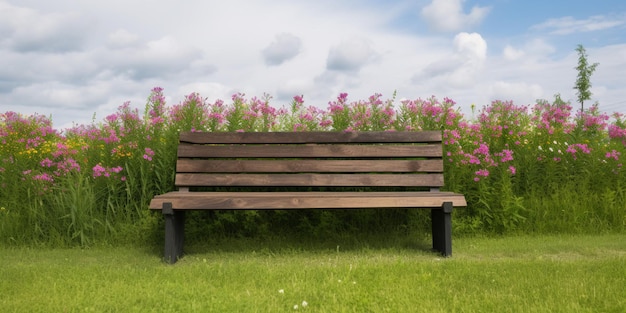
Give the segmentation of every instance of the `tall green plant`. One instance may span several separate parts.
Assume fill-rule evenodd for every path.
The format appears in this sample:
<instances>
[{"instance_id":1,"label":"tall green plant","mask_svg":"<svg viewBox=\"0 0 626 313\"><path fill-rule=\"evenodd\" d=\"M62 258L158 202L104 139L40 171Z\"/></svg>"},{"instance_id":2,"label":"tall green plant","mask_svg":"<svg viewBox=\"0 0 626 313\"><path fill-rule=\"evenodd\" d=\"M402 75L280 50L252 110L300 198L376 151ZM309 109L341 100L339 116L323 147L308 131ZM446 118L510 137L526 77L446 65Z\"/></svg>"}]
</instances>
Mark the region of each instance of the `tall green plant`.
<instances>
[{"instance_id":1,"label":"tall green plant","mask_svg":"<svg viewBox=\"0 0 626 313\"><path fill-rule=\"evenodd\" d=\"M590 79L592 74L594 73L599 63L589 64L588 59L586 51L583 45L579 44L576 49L578 56L578 65L574 68L578 71L577 77L574 88L577 90L577 99L581 106L580 110L581 114L584 112L584 101L591 99L592 94L590 90L592 86Z\"/></svg>"}]
</instances>

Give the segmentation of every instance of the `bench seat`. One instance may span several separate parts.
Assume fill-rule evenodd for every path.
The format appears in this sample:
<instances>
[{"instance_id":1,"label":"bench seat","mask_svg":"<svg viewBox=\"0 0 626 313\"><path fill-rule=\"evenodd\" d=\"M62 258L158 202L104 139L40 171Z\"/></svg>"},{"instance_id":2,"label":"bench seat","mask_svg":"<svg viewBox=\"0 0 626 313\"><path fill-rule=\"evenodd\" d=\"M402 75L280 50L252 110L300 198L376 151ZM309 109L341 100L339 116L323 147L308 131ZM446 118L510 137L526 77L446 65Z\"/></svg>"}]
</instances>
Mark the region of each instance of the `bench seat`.
<instances>
[{"instance_id":1,"label":"bench seat","mask_svg":"<svg viewBox=\"0 0 626 313\"><path fill-rule=\"evenodd\" d=\"M466 206L466 201L463 195L450 192L431 192L427 191L421 192L199 192L175 191L157 196L150 202L150 209L160 210L164 203L171 203L173 208L180 210L253 210L276 209L350 209L373 208L439 208L446 202L451 202L456 207Z\"/></svg>"}]
</instances>

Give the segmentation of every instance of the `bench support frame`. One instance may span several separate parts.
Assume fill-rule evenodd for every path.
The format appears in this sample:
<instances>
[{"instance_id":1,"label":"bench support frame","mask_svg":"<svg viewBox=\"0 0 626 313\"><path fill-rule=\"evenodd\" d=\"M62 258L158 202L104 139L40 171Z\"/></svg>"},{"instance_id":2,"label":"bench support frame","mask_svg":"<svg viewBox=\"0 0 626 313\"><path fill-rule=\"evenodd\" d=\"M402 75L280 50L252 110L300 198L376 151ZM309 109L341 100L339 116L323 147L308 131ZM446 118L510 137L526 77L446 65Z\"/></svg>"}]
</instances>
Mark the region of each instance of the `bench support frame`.
<instances>
[{"instance_id":1,"label":"bench support frame","mask_svg":"<svg viewBox=\"0 0 626 313\"><path fill-rule=\"evenodd\" d=\"M165 238L164 261L170 264L176 263L183 255L185 210L174 210L171 203L163 203L162 213L165 218ZM435 208L431 209L432 241L433 250L440 253L445 257L452 257L452 236L451 238L452 228L451 217L453 209L453 202L444 202L441 208Z\"/></svg>"},{"instance_id":2,"label":"bench support frame","mask_svg":"<svg viewBox=\"0 0 626 313\"><path fill-rule=\"evenodd\" d=\"M451 216L453 209L453 202L444 202L441 208L431 209L432 240L433 246L433 250L440 252L443 256L448 257L452 256L452 242L451 235L452 229Z\"/></svg>"},{"instance_id":3,"label":"bench support frame","mask_svg":"<svg viewBox=\"0 0 626 313\"><path fill-rule=\"evenodd\" d=\"M165 262L172 264L176 263L181 258L183 253L184 235L184 227L185 211L181 210L173 210L171 203L163 203L162 213L165 218L165 241L164 258Z\"/></svg>"}]
</instances>

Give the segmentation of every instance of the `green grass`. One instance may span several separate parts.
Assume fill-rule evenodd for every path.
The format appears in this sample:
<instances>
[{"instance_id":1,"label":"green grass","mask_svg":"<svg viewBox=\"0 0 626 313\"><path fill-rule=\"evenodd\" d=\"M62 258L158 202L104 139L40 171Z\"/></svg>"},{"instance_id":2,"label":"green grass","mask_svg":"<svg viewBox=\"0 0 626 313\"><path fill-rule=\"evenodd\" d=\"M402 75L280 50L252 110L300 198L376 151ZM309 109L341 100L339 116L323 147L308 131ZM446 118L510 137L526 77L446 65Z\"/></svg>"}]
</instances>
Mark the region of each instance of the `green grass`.
<instances>
[{"instance_id":1,"label":"green grass","mask_svg":"<svg viewBox=\"0 0 626 313\"><path fill-rule=\"evenodd\" d=\"M346 242L339 246L334 243L299 243L292 240L265 241L248 239L215 241L211 245L193 244L183 259L173 266L162 263L160 259L160 247L102 247L90 249L64 249L0 248L0 307L2 312L295 312L294 305L299 305L297 311L322 312L625 312L626 305L626 234L592 236L528 236L497 238L454 238L454 257L445 259L423 250L427 243L394 238Z\"/></svg>"}]
</instances>

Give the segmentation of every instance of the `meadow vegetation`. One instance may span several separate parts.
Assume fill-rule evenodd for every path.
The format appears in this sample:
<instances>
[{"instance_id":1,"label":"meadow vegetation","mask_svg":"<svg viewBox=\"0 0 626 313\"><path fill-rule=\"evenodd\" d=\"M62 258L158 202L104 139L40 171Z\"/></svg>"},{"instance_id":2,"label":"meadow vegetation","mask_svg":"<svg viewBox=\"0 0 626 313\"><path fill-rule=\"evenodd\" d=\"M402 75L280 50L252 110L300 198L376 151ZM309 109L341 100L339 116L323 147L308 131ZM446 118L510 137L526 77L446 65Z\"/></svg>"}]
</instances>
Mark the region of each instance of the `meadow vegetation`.
<instances>
[{"instance_id":1,"label":"meadow vegetation","mask_svg":"<svg viewBox=\"0 0 626 313\"><path fill-rule=\"evenodd\" d=\"M557 95L552 101L542 100L531 106L521 106L508 101L495 101L464 115L453 100L432 98L411 100L383 99L379 93L364 100L350 101L343 92L325 108L306 104L302 96L296 96L291 103L281 107L271 106L271 96L246 98L244 94L234 94L228 103L219 100L211 102L194 92L177 104L167 105L162 88L153 88L142 111L126 103L100 121L61 130L55 129L50 118L39 115L26 116L15 112L0 113L0 242L5 245L86 246L101 244L157 243L162 239L161 216L148 212L147 204L154 195L172 190L178 133L182 131L401 131L442 130L444 137L446 189L467 195L469 207L455 211L454 234L581 233L618 233L626 230L626 176L623 165L626 149L626 121L622 113L606 114L596 104L578 113ZM222 212L193 214L188 223L188 239L201 241L208 237L252 237L301 235L321 238L335 234L359 232L427 233L429 225L428 212L411 210L379 211L375 210L343 211L312 211Z\"/></svg>"},{"instance_id":2,"label":"meadow vegetation","mask_svg":"<svg viewBox=\"0 0 626 313\"><path fill-rule=\"evenodd\" d=\"M556 235L496 237L468 236L455 239L455 257L443 259L417 248L429 246L426 240L401 236L369 237L339 245L337 241L329 239L319 241L243 239L212 240L209 247L205 244L190 245L187 256L172 267L160 261L160 253L149 247L124 246L84 249L0 247L3 264L0 268L0 304L4 312L324 312L625 312L624 287L626 283L626 241L623 234L607 235Z\"/></svg>"}]
</instances>

